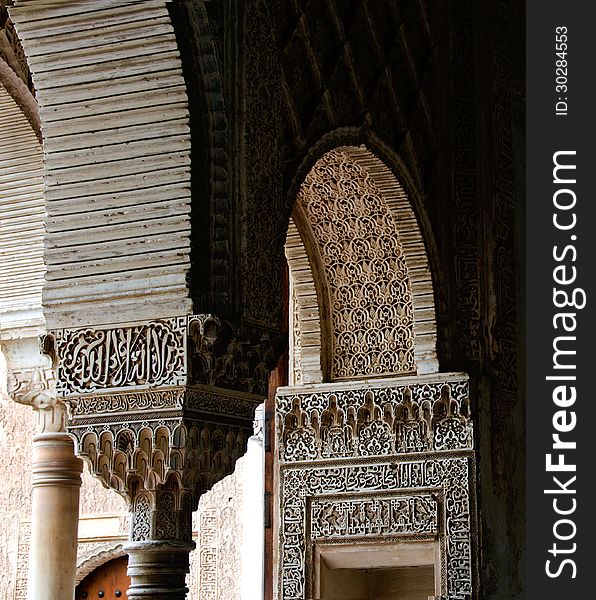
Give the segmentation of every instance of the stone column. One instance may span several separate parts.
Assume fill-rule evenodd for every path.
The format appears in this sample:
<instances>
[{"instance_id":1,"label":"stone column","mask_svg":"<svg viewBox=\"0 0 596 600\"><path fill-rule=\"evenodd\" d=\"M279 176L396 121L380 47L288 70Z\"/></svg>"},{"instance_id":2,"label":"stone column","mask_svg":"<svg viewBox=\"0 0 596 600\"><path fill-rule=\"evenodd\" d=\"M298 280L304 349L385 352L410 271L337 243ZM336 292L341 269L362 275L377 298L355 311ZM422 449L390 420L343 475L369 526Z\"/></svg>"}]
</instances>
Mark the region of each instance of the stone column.
<instances>
[{"instance_id":1,"label":"stone column","mask_svg":"<svg viewBox=\"0 0 596 600\"><path fill-rule=\"evenodd\" d=\"M192 540L192 509L196 508L192 490L181 490L177 477L163 487L149 491L142 489L133 500L131 508L131 527L129 541L124 550L129 554L128 573L132 581L128 592L128 600L184 600L188 591L186 584L186 576L189 571L189 552L195 548L195 544Z\"/></svg>"},{"instance_id":2,"label":"stone column","mask_svg":"<svg viewBox=\"0 0 596 600\"><path fill-rule=\"evenodd\" d=\"M189 553L194 547L191 531L192 510L196 510L200 496L233 470L237 459L244 454L250 436L255 409L263 400L255 391L266 389L267 361L272 352L269 336L259 331L245 335L225 325L212 315L189 315L121 325L57 330L47 334L44 348L57 364L57 394L70 408L67 428L78 440L78 453L88 459L92 473L126 499L131 515L131 526L128 546L130 587L127 593L129 600L184 600L187 593L185 579L189 569Z\"/></svg>"},{"instance_id":3,"label":"stone column","mask_svg":"<svg viewBox=\"0 0 596 600\"><path fill-rule=\"evenodd\" d=\"M131 579L131 584L128 593L128 600L185 600L188 589L185 582L186 576L189 571L189 552L195 548L194 542L156 541L148 541L144 542L130 542L124 549L129 554L128 574Z\"/></svg>"},{"instance_id":4,"label":"stone column","mask_svg":"<svg viewBox=\"0 0 596 600\"><path fill-rule=\"evenodd\" d=\"M37 414L37 432L34 438L32 467L33 479L31 537L28 584L28 600L74 599L79 511L79 498L83 461L75 456L72 438L65 430L66 405L56 397L52 368L38 367L30 370L12 371L9 376L9 392L15 401L32 406Z\"/></svg>"}]
</instances>

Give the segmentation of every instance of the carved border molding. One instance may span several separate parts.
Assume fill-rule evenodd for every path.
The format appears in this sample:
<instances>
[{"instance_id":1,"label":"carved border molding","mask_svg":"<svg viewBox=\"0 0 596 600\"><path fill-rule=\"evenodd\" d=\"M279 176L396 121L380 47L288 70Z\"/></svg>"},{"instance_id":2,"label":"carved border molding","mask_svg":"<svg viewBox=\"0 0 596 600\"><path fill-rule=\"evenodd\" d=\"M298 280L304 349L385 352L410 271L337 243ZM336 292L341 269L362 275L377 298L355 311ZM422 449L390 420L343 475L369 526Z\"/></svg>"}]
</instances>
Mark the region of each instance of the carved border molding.
<instances>
[{"instance_id":1,"label":"carved border molding","mask_svg":"<svg viewBox=\"0 0 596 600\"><path fill-rule=\"evenodd\" d=\"M198 539L199 559L199 595L202 600L217 600L218 574L219 543L218 534L218 510L214 508L210 508L200 512L199 541Z\"/></svg>"},{"instance_id":2,"label":"carved border molding","mask_svg":"<svg viewBox=\"0 0 596 600\"><path fill-rule=\"evenodd\" d=\"M94 570L100 566L116 558L126 556L123 546L126 538L123 535L122 539L115 541L101 541L95 542L93 541L79 542L79 547L77 559L76 586L88 575Z\"/></svg>"},{"instance_id":3,"label":"carved border molding","mask_svg":"<svg viewBox=\"0 0 596 600\"><path fill-rule=\"evenodd\" d=\"M467 376L459 373L433 375L377 381L279 388L277 402L278 442L280 466L280 551L278 590L280 600L302 600L312 596L314 555L317 544L338 544L371 542L380 544L413 540L438 540L442 567L440 594L447 600L468 600L472 595L477 577L475 495L475 462Z\"/></svg>"},{"instance_id":4,"label":"carved border molding","mask_svg":"<svg viewBox=\"0 0 596 600\"><path fill-rule=\"evenodd\" d=\"M130 391L120 391L107 394L91 394L78 397L71 402L71 413L68 427L70 431L101 425L104 430L106 423L148 423L187 416L207 422L226 423L237 421L249 429L254 418L256 408L263 402L261 397L230 390L220 390L206 386L192 385Z\"/></svg>"},{"instance_id":5,"label":"carved border molding","mask_svg":"<svg viewBox=\"0 0 596 600\"><path fill-rule=\"evenodd\" d=\"M476 525L473 513L474 500L468 481L474 477L474 458L471 452L445 456L428 456L421 460L401 462L397 470L395 460L376 460L368 463L350 464L331 463L324 467L282 467L280 481L280 498L281 514L280 535L279 598L285 600L295 600L309 598L312 591L314 549L317 543L347 543L330 537L313 536L311 528L303 523L313 518L307 508L323 496L333 494L344 497L346 512L356 513L356 508L349 500L356 494L366 494L371 502L381 493L403 490L411 498L436 498L437 512L420 517L420 529L428 531L424 534L391 532L377 535L363 535L350 538L350 542L373 541L377 543L427 539L439 539L443 567L441 575L442 593L450 600L464 600L472 594L475 564L473 537L476 533ZM437 521L440 525L436 532L431 531ZM367 515L371 528L374 524L371 515Z\"/></svg>"},{"instance_id":6,"label":"carved border molding","mask_svg":"<svg viewBox=\"0 0 596 600\"><path fill-rule=\"evenodd\" d=\"M473 426L470 415L467 378L454 378L421 377L405 380L396 379L382 383L351 385L304 386L308 391L297 391L302 388L284 388L278 395L278 410L283 419L282 447L281 454L285 462L448 450L473 449Z\"/></svg>"},{"instance_id":7,"label":"carved border molding","mask_svg":"<svg viewBox=\"0 0 596 600\"><path fill-rule=\"evenodd\" d=\"M13 600L27 600L27 586L29 566L29 551L31 535L31 523L28 521L21 521L18 525L17 558L16 561L15 586Z\"/></svg>"},{"instance_id":8,"label":"carved border molding","mask_svg":"<svg viewBox=\"0 0 596 600\"><path fill-rule=\"evenodd\" d=\"M309 537L315 544L317 540L340 541L373 539L389 536L428 536L433 539L439 534L439 508L438 491L431 493L410 494L406 493L377 493L368 495L356 494L343 494L336 496L317 496L308 500L307 507L307 514L309 521Z\"/></svg>"}]
</instances>

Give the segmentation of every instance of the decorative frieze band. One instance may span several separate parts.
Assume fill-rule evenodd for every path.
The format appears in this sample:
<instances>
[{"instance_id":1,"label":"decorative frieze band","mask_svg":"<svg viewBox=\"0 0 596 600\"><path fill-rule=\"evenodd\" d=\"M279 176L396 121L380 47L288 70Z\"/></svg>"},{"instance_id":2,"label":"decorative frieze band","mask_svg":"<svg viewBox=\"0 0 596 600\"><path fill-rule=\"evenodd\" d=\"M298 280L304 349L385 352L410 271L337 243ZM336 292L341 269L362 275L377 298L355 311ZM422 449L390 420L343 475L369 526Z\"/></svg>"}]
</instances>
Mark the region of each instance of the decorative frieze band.
<instances>
[{"instance_id":1,"label":"decorative frieze band","mask_svg":"<svg viewBox=\"0 0 596 600\"><path fill-rule=\"evenodd\" d=\"M422 376L412 379L395 379L388 381L351 384L316 385L284 389L278 394L279 412L283 419L281 460L287 462L420 452L473 449L473 427L470 415L467 376L457 375L452 377Z\"/></svg>"},{"instance_id":2,"label":"decorative frieze band","mask_svg":"<svg viewBox=\"0 0 596 600\"><path fill-rule=\"evenodd\" d=\"M266 396L269 371L276 366L279 344L276 334L264 328L243 326L235 327L212 314L174 317L121 325L54 330L47 335L46 351L53 356L57 369L57 392L59 396L85 396L89 394L110 394L124 390L139 390L197 384Z\"/></svg>"},{"instance_id":3,"label":"decorative frieze band","mask_svg":"<svg viewBox=\"0 0 596 600\"><path fill-rule=\"evenodd\" d=\"M279 600L297 600L312 597L313 574L312 568L316 544L329 542L340 544L359 542L378 543L399 542L408 543L409 539L439 540L442 591L446 600L460 600L472 595L475 564L473 540L476 534L476 524L473 511L474 501L469 482L474 478L474 460L471 452L465 451L459 455L430 455L422 460L400 462L396 467L395 458L376 459L372 462L345 461L328 464L318 463L287 464L282 468L280 480L280 531ZM407 499L392 515L394 520L390 523L388 510L376 498L400 498ZM325 497L330 495L336 498L337 513L333 516L333 507ZM354 527L355 535L350 536L342 520Z\"/></svg>"},{"instance_id":4,"label":"decorative frieze band","mask_svg":"<svg viewBox=\"0 0 596 600\"><path fill-rule=\"evenodd\" d=\"M147 411L157 407L162 410L182 408L184 400L185 388L180 387L155 390L151 389L129 392L116 392L109 394L91 394L79 397L71 412L71 423L76 423L86 416L105 414L123 414L129 417L136 412L141 412L147 418Z\"/></svg>"},{"instance_id":5,"label":"decorative frieze band","mask_svg":"<svg viewBox=\"0 0 596 600\"><path fill-rule=\"evenodd\" d=\"M311 527L310 536L312 540L322 539L327 540L356 538L363 539L382 536L435 536L438 532L438 501L436 495L429 494L407 495L391 494L364 498L344 495L333 498L317 498L310 502L310 521Z\"/></svg>"},{"instance_id":6,"label":"decorative frieze band","mask_svg":"<svg viewBox=\"0 0 596 600\"><path fill-rule=\"evenodd\" d=\"M100 390L167 385L179 385L186 383L186 337L187 317L157 320L125 327L121 326L98 329L63 329L55 332L55 347L58 358L58 393L63 396L96 392Z\"/></svg>"},{"instance_id":7,"label":"decorative frieze band","mask_svg":"<svg viewBox=\"0 0 596 600\"><path fill-rule=\"evenodd\" d=\"M87 417L96 417L100 415L124 416L130 419L137 413L141 413L143 420L161 419L165 411L179 410L184 409L202 414L205 419L210 415L227 415L252 420L257 406L261 403L262 398L230 390L224 392L204 386L180 386L171 388L149 389L130 392L122 391L109 394L92 394L78 397L71 410L71 427L77 424Z\"/></svg>"}]
</instances>

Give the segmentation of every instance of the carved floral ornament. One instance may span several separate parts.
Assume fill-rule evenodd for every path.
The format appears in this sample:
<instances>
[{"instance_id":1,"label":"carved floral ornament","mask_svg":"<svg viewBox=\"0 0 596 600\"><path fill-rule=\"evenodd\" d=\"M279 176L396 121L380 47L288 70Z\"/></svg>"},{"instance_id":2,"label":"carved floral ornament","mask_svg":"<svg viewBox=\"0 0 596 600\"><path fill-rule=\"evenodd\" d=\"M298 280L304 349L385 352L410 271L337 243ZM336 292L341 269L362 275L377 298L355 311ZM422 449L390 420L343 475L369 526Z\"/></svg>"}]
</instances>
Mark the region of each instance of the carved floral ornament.
<instances>
[{"instance_id":1,"label":"carved floral ornament","mask_svg":"<svg viewBox=\"0 0 596 600\"><path fill-rule=\"evenodd\" d=\"M269 363L274 357L272 334L258 328L236 328L209 314L171 318L99 328L66 329L50 332L44 342L44 352L52 358L57 374L57 391L60 401L72 406L67 427L77 441L79 454L88 460L92 474L127 499L131 509L131 541L170 540L190 542L191 512L195 510L200 496L233 470L236 460L245 453L248 438L253 432L254 413L263 398L251 392L266 387Z\"/></svg>"},{"instance_id":2,"label":"carved floral ornament","mask_svg":"<svg viewBox=\"0 0 596 600\"><path fill-rule=\"evenodd\" d=\"M370 376L386 376L415 372L413 303L410 280L395 221L387 204L371 175L345 152L338 149L329 152L319 159L302 184L297 199L297 206L319 255L328 290L333 341L331 379L336 380Z\"/></svg>"},{"instance_id":3,"label":"carved floral ornament","mask_svg":"<svg viewBox=\"0 0 596 600\"><path fill-rule=\"evenodd\" d=\"M36 367L28 369L8 370L8 393L15 402L30 406L35 409L38 433L65 432L67 409L67 403L56 396L56 384L53 367Z\"/></svg>"},{"instance_id":4,"label":"carved floral ornament","mask_svg":"<svg viewBox=\"0 0 596 600\"><path fill-rule=\"evenodd\" d=\"M439 545L442 599L465 600L471 598L476 574L474 543L476 528L473 489L475 463L467 377L462 374L442 374L362 383L355 382L280 388L277 399L278 442L280 450L280 558L278 583L280 600L297 600L311 597L313 592L313 558L318 544L375 543L406 543L410 540L436 540Z\"/></svg>"},{"instance_id":5,"label":"carved floral ornament","mask_svg":"<svg viewBox=\"0 0 596 600\"><path fill-rule=\"evenodd\" d=\"M355 390L351 389L308 395L303 393L280 398L280 414L283 414L282 456L286 462L343 457L372 456L401 453L469 449L473 449L473 434L466 380L452 384L431 383Z\"/></svg>"}]
</instances>

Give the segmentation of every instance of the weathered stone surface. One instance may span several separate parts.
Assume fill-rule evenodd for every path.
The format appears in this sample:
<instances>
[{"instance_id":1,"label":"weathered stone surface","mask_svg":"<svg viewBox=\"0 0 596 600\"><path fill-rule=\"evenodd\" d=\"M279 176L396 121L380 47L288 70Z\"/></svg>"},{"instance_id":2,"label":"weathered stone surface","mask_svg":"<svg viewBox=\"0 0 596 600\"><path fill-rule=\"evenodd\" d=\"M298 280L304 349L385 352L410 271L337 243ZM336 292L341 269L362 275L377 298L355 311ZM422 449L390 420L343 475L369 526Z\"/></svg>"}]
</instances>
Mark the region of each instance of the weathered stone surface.
<instances>
[{"instance_id":1,"label":"weathered stone surface","mask_svg":"<svg viewBox=\"0 0 596 600\"><path fill-rule=\"evenodd\" d=\"M13 97L6 90L0 83L0 169L0 339L7 339L26 335L33 336L42 333L44 320L41 308L41 295L44 278L43 247L43 221L45 210L43 191L43 157L41 147L32 127Z\"/></svg>"}]
</instances>

